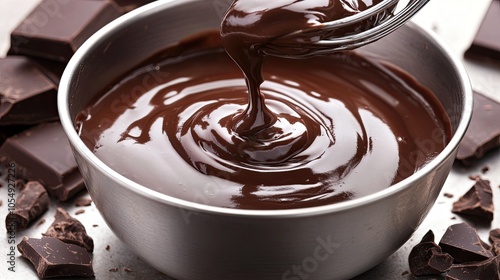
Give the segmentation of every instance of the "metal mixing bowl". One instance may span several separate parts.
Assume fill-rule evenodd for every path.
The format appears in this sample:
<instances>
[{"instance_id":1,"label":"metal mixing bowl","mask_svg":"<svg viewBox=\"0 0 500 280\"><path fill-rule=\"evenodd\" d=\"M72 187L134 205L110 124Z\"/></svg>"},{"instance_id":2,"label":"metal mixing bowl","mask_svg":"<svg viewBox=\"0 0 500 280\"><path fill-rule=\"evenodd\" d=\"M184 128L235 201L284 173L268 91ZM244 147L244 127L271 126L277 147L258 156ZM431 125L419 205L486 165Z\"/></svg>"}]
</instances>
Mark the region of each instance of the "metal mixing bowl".
<instances>
[{"instance_id":1,"label":"metal mixing bowl","mask_svg":"<svg viewBox=\"0 0 500 280\"><path fill-rule=\"evenodd\" d=\"M408 24L389 36L362 49L362 51L381 57L409 72L423 84L435 92L452 120L453 137L447 147L430 163L412 176L389 188L368 196L332 205L294 210L257 211L219 208L181 200L153 191L122 176L99 160L84 144L75 131L75 116L103 89L142 61L171 43L202 30L218 28L223 14L231 1L215 0L168 0L153 3L131 12L111 23L95 34L79 49L70 62L61 80L58 99L61 120L94 203L114 233L140 257L159 270L177 279L348 279L366 271L384 260L407 241L433 205L451 169L458 144L464 134L472 113L472 94L468 78L462 65L436 38L412 24Z\"/></svg>"}]
</instances>

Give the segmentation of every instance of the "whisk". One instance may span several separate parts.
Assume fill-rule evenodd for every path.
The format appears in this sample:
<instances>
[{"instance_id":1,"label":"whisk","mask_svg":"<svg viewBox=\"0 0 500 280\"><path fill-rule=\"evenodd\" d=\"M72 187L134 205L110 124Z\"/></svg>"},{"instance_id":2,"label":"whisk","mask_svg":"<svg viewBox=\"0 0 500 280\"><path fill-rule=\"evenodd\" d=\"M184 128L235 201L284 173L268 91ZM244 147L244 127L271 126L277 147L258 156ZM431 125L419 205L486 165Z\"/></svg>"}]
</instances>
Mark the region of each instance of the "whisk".
<instances>
[{"instance_id":1,"label":"whisk","mask_svg":"<svg viewBox=\"0 0 500 280\"><path fill-rule=\"evenodd\" d=\"M268 55L275 56L293 58L299 58L330 53L343 50L353 49L368 44L381 38L394 31L405 23L416 13L431 0L386 0L360 13L344 18L311 26L303 30L298 30L280 37L262 47L262 52ZM355 30L359 30L355 32L343 32L343 30Z\"/></svg>"}]
</instances>

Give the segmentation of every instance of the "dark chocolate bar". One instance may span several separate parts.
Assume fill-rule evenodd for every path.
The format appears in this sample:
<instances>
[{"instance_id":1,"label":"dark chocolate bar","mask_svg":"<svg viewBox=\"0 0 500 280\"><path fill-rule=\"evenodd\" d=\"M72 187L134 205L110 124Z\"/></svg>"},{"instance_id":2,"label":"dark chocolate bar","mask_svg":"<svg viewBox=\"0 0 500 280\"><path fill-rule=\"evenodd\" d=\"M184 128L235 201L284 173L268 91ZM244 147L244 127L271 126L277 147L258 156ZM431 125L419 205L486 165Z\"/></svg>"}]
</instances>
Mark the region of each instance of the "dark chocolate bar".
<instances>
[{"instance_id":1,"label":"dark chocolate bar","mask_svg":"<svg viewBox=\"0 0 500 280\"><path fill-rule=\"evenodd\" d=\"M77 245L86 249L87 251L92 252L94 248L94 244L93 240L87 233L85 228L82 223L78 220L72 217L65 211L61 208L57 208L55 216L55 220L43 236L57 238L63 242Z\"/></svg>"},{"instance_id":2,"label":"dark chocolate bar","mask_svg":"<svg viewBox=\"0 0 500 280\"><path fill-rule=\"evenodd\" d=\"M43 237L39 239L24 237L17 247L21 254L33 264L36 270L38 277L43 278L66 277L90 277L94 276L91 255L83 248L73 244L68 244L63 242L56 238L48 237Z\"/></svg>"},{"instance_id":3,"label":"dark chocolate bar","mask_svg":"<svg viewBox=\"0 0 500 280\"><path fill-rule=\"evenodd\" d=\"M479 262L467 263L463 264L453 265L446 275L446 280L500 280L499 265L500 257L496 256Z\"/></svg>"},{"instance_id":4,"label":"dark chocolate bar","mask_svg":"<svg viewBox=\"0 0 500 280\"><path fill-rule=\"evenodd\" d=\"M493 198L491 186L489 181L478 178L477 177L476 182L470 190L457 201L453 204L452 213L463 214L477 217L490 222L493 220L494 212Z\"/></svg>"},{"instance_id":5,"label":"dark chocolate bar","mask_svg":"<svg viewBox=\"0 0 500 280\"><path fill-rule=\"evenodd\" d=\"M448 270L452 266L453 262L453 257L447 253L443 253L441 248L434 242L434 235L432 231L429 231L422 239L420 243L413 247L409 255L409 265L411 273L415 276L434 275L438 275Z\"/></svg>"},{"instance_id":6,"label":"dark chocolate bar","mask_svg":"<svg viewBox=\"0 0 500 280\"><path fill-rule=\"evenodd\" d=\"M455 263L461 263L481 261L491 258L493 254L482 246L482 242L479 237L476 230L466 223L460 223L450 226L447 230L440 241L439 245L443 251L449 254L453 257Z\"/></svg>"},{"instance_id":7,"label":"dark chocolate bar","mask_svg":"<svg viewBox=\"0 0 500 280\"><path fill-rule=\"evenodd\" d=\"M474 106L472 119L468 129L461 143L460 144L456 158L465 165L469 166L475 163L479 159L483 157L486 153L500 146L500 103L477 92L474 92Z\"/></svg>"},{"instance_id":8,"label":"dark chocolate bar","mask_svg":"<svg viewBox=\"0 0 500 280\"><path fill-rule=\"evenodd\" d=\"M48 194L43 186L38 181L29 181L22 189L19 193L16 202L16 208L8 214L6 218L6 227L9 229L21 230L26 229L29 224L47 211L50 202Z\"/></svg>"},{"instance_id":9,"label":"dark chocolate bar","mask_svg":"<svg viewBox=\"0 0 500 280\"><path fill-rule=\"evenodd\" d=\"M0 125L29 125L58 119L57 102L57 85L43 73L39 67L32 61L26 57L16 56L12 56L4 58L0 58Z\"/></svg>"},{"instance_id":10,"label":"dark chocolate bar","mask_svg":"<svg viewBox=\"0 0 500 280\"><path fill-rule=\"evenodd\" d=\"M58 121L53 123L42 124L26 130L7 139L0 148L0 155L16 163L16 170L18 176L27 180L33 180L40 181L46 188L50 195L61 201L65 201L81 191L85 188L82 177L72 153L67 137Z\"/></svg>"},{"instance_id":11,"label":"dark chocolate bar","mask_svg":"<svg viewBox=\"0 0 500 280\"><path fill-rule=\"evenodd\" d=\"M88 38L105 25L122 14L113 2L103 0L99 1L91 0L44 0L17 26L11 34L11 47L8 54L20 54L27 55L65 62L69 61L74 53Z\"/></svg>"},{"instance_id":12,"label":"dark chocolate bar","mask_svg":"<svg viewBox=\"0 0 500 280\"><path fill-rule=\"evenodd\" d=\"M500 37L499 33L500 21L500 0L492 0L488 10L484 17L483 21L479 28L471 45L465 53L466 57L477 57L493 59L500 61Z\"/></svg>"}]
</instances>

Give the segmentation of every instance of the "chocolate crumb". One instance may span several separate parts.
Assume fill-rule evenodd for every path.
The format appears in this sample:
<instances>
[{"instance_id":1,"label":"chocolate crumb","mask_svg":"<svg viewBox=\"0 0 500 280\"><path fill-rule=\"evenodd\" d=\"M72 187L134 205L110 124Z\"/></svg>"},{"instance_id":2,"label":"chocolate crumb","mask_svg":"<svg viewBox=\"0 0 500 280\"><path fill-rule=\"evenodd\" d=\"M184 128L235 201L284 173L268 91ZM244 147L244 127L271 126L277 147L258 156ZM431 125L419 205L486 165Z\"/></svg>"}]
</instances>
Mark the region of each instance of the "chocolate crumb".
<instances>
[{"instance_id":1,"label":"chocolate crumb","mask_svg":"<svg viewBox=\"0 0 500 280\"><path fill-rule=\"evenodd\" d=\"M94 224L93 227L98 227L100 225Z\"/></svg>"},{"instance_id":2,"label":"chocolate crumb","mask_svg":"<svg viewBox=\"0 0 500 280\"><path fill-rule=\"evenodd\" d=\"M45 223L46 221L46 219L42 219L37 223L36 227L38 227Z\"/></svg>"},{"instance_id":3,"label":"chocolate crumb","mask_svg":"<svg viewBox=\"0 0 500 280\"><path fill-rule=\"evenodd\" d=\"M107 245L105 248L105 250L109 251L110 249L110 245Z\"/></svg>"},{"instance_id":4,"label":"chocolate crumb","mask_svg":"<svg viewBox=\"0 0 500 280\"><path fill-rule=\"evenodd\" d=\"M128 268L129 267L125 267L122 269L126 272L132 272L132 269Z\"/></svg>"},{"instance_id":5,"label":"chocolate crumb","mask_svg":"<svg viewBox=\"0 0 500 280\"><path fill-rule=\"evenodd\" d=\"M75 200L75 206L80 207L86 206L90 206L92 202L93 201L89 198L85 197L80 197Z\"/></svg>"},{"instance_id":6,"label":"chocolate crumb","mask_svg":"<svg viewBox=\"0 0 500 280\"><path fill-rule=\"evenodd\" d=\"M119 269L116 267L112 267L114 268L110 268L109 271L112 272L117 272Z\"/></svg>"},{"instance_id":7,"label":"chocolate crumb","mask_svg":"<svg viewBox=\"0 0 500 280\"><path fill-rule=\"evenodd\" d=\"M452 198L455 196L453 194L449 193L444 193L444 196L448 198Z\"/></svg>"},{"instance_id":8,"label":"chocolate crumb","mask_svg":"<svg viewBox=\"0 0 500 280\"><path fill-rule=\"evenodd\" d=\"M481 170L481 171L484 175L486 173L490 170L489 166L484 166Z\"/></svg>"},{"instance_id":9,"label":"chocolate crumb","mask_svg":"<svg viewBox=\"0 0 500 280\"><path fill-rule=\"evenodd\" d=\"M490 183L488 180L477 179L476 182L470 190L463 196L459 200L454 203L452 211L453 213L470 215L492 222L494 213L493 197L491 188Z\"/></svg>"},{"instance_id":10,"label":"chocolate crumb","mask_svg":"<svg viewBox=\"0 0 500 280\"><path fill-rule=\"evenodd\" d=\"M79 215L85 213L85 210L83 209L79 209L81 210L77 210L75 213L75 215Z\"/></svg>"}]
</instances>

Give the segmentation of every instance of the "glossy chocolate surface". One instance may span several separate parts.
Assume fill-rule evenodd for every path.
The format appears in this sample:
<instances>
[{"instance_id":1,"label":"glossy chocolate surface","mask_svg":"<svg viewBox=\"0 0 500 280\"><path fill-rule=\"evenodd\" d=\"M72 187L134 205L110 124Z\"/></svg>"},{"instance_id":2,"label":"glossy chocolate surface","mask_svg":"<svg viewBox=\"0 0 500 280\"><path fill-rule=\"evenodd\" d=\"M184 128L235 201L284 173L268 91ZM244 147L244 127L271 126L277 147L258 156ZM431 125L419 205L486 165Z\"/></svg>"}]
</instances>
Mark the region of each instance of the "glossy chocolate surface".
<instances>
[{"instance_id":1,"label":"glossy chocolate surface","mask_svg":"<svg viewBox=\"0 0 500 280\"><path fill-rule=\"evenodd\" d=\"M300 60L267 57L263 69L264 82L260 89L265 96L265 104L274 119L272 125L254 130L245 130L238 126L240 116L247 108L249 98L246 83L240 70L220 47L210 48L217 39L196 41L209 43L206 50L167 58L162 58L132 72L79 116L77 120L79 133L86 144L103 162L126 177L151 189L182 199L215 206L249 209L289 209L329 204L367 195L383 189L411 175L439 153L446 144L450 136L449 121L434 95L406 74L374 59L369 59L352 52ZM185 46L194 45L199 49L204 47L184 41Z\"/></svg>"}]
</instances>

